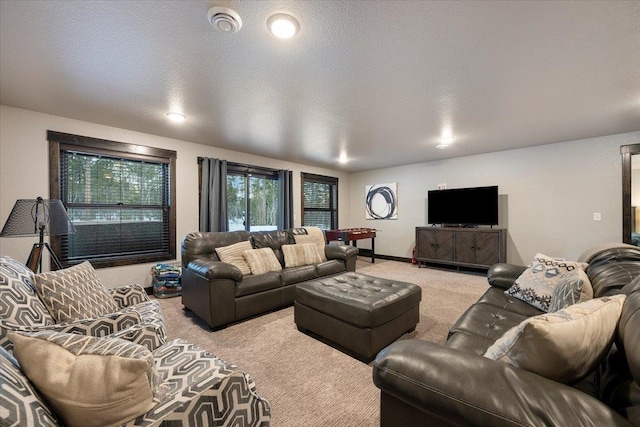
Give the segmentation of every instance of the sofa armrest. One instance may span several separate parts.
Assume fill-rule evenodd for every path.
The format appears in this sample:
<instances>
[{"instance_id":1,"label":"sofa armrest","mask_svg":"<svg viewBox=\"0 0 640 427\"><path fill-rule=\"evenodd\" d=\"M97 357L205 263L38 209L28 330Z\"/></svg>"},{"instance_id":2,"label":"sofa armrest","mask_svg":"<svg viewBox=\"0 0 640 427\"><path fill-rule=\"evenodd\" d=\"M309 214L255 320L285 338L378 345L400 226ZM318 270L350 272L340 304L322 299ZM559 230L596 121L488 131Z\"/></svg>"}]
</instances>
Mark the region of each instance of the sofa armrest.
<instances>
[{"instance_id":1,"label":"sofa armrest","mask_svg":"<svg viewBox=\"0 0 640 427\"><path fill-rule=\"evenodd\" d=\"M375 385L388 395L420 410L424 415L424 425L441 425L443 419L448 421L447 425L482 426L598 425L617 426L630 426L629 422L612 409L596 399L574 388L494 360L424 341L414 340L402 340L394 343L379 353L374 363L373 378ZM381 418L386 418L386 414L382 413Z\"/></svg>"},{"instance_id":2,"label":"sofa armrest","mask_svg":"<svg viewBox=\"0 0 640 427\"><path fill-rule=\"evenodd\" d=\"M512 286L515 281L528 267L518 265L503 263L498 263L490 267L487 273L487 277L488 281L491 286L503 289L507 289Z\"/></svg>"},{"instance_id":3,"label":"sofa armrest","mask_svg":"<svg viewBox=\"0 0 640 427\"><path fill-rule=\"evenodd\" d=\"M242 272L236 267L230 264L203 258L199 258L189 262L186 268L199 275L208 279L230 279L238 282L242 280Z\"/></svg>"},{"instance_id":4,"label":"sofa armrest","mask_svg":"<svg viewBox=\"0 0 640 427\"><path fill-rule=\"evenodd\" d=\"M120 309L133 306L150 300L144 288L138 284L132 284L108 289L108 291Z\"/></svg>"},{"instance_id":5,"label":"sofa armrest","mask_svg":"<svg viewBox=\"0 0 640 427\"><path fill-rule=\"evenodd\" d=\"M358 248L348 245L332 245L325 245L325 254L328 260L334 259L341 260L346 260L352 257L357 256L358 252Z\"/></svg>"}]
</instances>

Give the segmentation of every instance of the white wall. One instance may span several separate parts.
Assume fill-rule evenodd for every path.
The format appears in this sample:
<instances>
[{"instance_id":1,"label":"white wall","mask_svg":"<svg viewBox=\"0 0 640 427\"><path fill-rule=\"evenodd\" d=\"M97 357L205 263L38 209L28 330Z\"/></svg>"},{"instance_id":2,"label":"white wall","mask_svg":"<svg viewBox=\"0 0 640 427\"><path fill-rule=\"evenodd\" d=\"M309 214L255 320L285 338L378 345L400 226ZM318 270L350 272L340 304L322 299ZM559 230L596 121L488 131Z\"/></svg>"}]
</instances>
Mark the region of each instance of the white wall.
<instances>
[{"instance_id":1,"label":"white wall","mask_svg":"<svg viewBox=\"0 0 640 427\"><path fill-rule=\"evenodd\" d=\"M50 115L0 105L0 226L4 224L16 200L41 196L47 198L49 193L48 143L46 135L49 130L173 150L177 151L177 201L177 257L180 257L179 244L186 233L198 230L198 178L197 157L215 157L237 162L267 167L292 170L294 181L294 203L295 225L299 227L301 220L301 189L300 172L305 172L339 177L339 214L342 219L349 216L349 175L345 173L236 152L198 144ZM149 284L149 271L153 263L138 265L99 269L98 275L106 286L111 287L128 283ZM34 237L0 238L0 253L24 262L36 240ZM44 265L43 271L48 271L48 264Z\"/></svg>"},{"instance_id":2,"label":"white wall","mask_svg":"<svg viewBox=\"0 0 640 427\"><path fill-rule=\"evenodd\" d=\"M507 260L512 263L527 264L537 251L552 256L575 259L585 250L598 243L622 241L621 155L620 146L640 142L640 132L629 133L547 145L355 173L351 175L350 184L351 201L349 226L382 229L376 240L376 253L410 258L415 239L415 226L426 226L427 191L437 188L438 183L446 183L448 188L499 185L500 203L500 225L508 229ZM365 185L398 182L398 220L365 220L364 207ZM594 212L602 213L602 221L593 221Z\"/></svg>"}]
</instances>

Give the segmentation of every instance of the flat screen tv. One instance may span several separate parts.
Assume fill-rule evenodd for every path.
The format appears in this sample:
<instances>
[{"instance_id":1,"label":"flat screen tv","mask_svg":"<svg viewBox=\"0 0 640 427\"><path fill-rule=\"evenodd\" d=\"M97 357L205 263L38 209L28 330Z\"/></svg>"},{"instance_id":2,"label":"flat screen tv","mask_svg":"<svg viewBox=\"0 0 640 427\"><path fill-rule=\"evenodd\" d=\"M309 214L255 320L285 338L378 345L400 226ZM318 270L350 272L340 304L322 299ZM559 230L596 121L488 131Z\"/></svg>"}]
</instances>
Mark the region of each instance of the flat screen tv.
<instances>
[{"instance_id":1,"label":"flat screen tv","mask_svg":"<svg viewBox=\"0 0 640 427\"><path fill-rule=\"evenodd\" d=\"M460 188L455 189L433 190L428 191L428 223L433 224L466 226L489 225L498 225L498 186L488 186L486 187Z\"/></svg>"}]
</instances>

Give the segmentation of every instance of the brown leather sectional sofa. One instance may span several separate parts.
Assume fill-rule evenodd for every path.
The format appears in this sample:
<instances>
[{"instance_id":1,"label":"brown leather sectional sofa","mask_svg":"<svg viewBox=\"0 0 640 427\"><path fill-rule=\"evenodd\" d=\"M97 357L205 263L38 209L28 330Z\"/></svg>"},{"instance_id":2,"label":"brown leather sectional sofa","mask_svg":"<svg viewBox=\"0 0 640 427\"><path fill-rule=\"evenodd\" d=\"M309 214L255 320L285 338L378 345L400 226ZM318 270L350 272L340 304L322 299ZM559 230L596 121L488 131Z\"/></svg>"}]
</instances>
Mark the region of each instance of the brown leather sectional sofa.
<instances>
[{"instance_id":1,"label":"brown leather sectional sofa","mask_svg":"<svg viewBox=\"0 0 640 427\"><path fill-rule=\"evenodd\" d=\"M504 294L504 290L509 288L526 267L504 264L496 264L488 272L490 287L477 303L470 307L451 329L445 346L418 340L404 340L395 342L379 353L374 364L373 381L381 391L381 426L640 426L640 249L627 246L590 252L579 261L589 262L587 273L592 285L595 298L622 293L627 295L616 332L614 344L606 357L584 380L572 385L563 384L501 362L482 357L485 351L507 330L529 317L543 313L525 303ZM546 350L538 349L541 354Z\"/></svg>"},{"instance_id":2,"label":"brown leather sectional sofa","mask_svg":"<svg viewBox=\"0 0 640 427\"><path fill-rule=\"evenodd\" d=\"M329 276L348 271L354 271L358 251L355 247L344 245L325 245L325 253L327 260L317 264L286 268L281 248L284 244L295 244L294 234L307 234L306 228L294 228L286 230L250 232L244 231L220 232L195 232L187 234L182 243L182 304L208 323L211 328L218 328L233 322L293 304L296 284L321 277ZM232 265L221 262L214 248L227 246L246 240L250 241L254 249L271 247L283 268L283 270L256 275L243 275L239 269Z\"/></svg>"}]
</instances>

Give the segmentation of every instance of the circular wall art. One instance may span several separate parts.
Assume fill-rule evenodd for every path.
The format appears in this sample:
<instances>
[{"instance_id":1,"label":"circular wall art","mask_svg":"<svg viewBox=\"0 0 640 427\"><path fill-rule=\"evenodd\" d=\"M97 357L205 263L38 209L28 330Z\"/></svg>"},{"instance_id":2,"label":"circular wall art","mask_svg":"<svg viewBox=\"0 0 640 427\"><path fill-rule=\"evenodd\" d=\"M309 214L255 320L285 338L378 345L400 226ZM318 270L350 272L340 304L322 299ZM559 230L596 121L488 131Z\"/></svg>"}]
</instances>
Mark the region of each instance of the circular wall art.
<instances>
[{"instance_id":1,"label":"circular wall art","mask_svg":"<svg viewBox=\"0 0 640 427\"><path fill-rule=\"evenodd\" d=\"M365 189L365 215L366 219L384 219L393 220L397 219L397 183L389 183L366 186Z\"/></svg>"}]
</instances>

